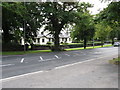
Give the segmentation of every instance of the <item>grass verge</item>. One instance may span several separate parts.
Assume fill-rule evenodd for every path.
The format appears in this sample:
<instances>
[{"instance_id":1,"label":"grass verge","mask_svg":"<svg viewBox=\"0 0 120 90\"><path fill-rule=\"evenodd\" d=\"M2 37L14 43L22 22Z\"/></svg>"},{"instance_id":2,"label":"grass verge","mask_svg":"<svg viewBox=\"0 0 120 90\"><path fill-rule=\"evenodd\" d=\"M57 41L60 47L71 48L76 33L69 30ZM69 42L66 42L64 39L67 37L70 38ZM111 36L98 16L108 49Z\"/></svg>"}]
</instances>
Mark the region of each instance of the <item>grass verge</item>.
<instances>
[{"instance_id":1,"label":"grass verge","mask_svg":"<svg viewBox=\"0 0 120 90\"><path fill-rule=\"evenodd\" d=\"M80 50L85 48L83 47L79 48L74 48L64 49L67 51L76 50ZM93 46L95 47L92 46L90 47L86 47L86 49L91 49L96 48L100 48L102 46ZM102 47L108 47L113 45L105 45Z\"/></svg>"},{"instance_id":2,"label":"grass verge","mask_svg":"<svg viewBox=\"0 0 120 90\"><path fill-rule=\"evenodd\" d=\"M47 52L53 52L50 50L31 50L29 51L24 51L26 52L22 51L14 51L6 52L2 52L2 55L20 55L34 53ZM77 50L85 49L82 47L80 48L73 48L65 49L66 51ZM93 47L87 47L86 49L100 48L102 46L95 46ZM113 45L105 45L102 47L108 47Z\"/></svg>"},{"instance_id":3,"label":"grass verge","mask_svg":"<svg viewBox=\"0 0 120 90\"><path fill-rule=\"evenodd\" d=\"M46 52L51 52L51 50L31 50L29 51L24 51L26 52L22 51L14 51L6 52L2 52L2 55L20 55L33 53Z\"/></svg>"},{"instance_id":4,"label":"grass verge","mask_svg":"<svg viewBox=\"0 0 120 90\"><path fill-rule=\"evenodd\" d=\"M120 57L116 58L113 58L113 60L109 60L109 63L112 64L120 65Z\"/></svg>"}]
</instances>

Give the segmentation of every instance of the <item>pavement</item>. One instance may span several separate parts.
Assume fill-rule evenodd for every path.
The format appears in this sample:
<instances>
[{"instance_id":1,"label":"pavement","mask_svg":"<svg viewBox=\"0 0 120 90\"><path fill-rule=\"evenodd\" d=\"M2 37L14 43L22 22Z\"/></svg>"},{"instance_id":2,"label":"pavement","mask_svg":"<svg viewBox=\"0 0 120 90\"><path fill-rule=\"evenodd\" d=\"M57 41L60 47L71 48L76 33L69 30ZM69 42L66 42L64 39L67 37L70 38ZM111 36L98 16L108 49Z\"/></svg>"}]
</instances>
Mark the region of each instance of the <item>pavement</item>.
<instances>
[{"instance_id":1,"label":"pavement","mask_svg":"<svg viewBox=\"0 0 120 90\"><path fill-rule=\"evenodd\" d=\"M3 57L2 71L3 75L2 82L2 87L5 88L118 88L118 67L117 65L109 64L108 60L112 59L118 56L118 48L116 47L107 47L105 48L101 48L84 50L70 51L60 52L44 53L34 54L30 54L22 56L17 56Z\"/></svg>"}]
</instances>

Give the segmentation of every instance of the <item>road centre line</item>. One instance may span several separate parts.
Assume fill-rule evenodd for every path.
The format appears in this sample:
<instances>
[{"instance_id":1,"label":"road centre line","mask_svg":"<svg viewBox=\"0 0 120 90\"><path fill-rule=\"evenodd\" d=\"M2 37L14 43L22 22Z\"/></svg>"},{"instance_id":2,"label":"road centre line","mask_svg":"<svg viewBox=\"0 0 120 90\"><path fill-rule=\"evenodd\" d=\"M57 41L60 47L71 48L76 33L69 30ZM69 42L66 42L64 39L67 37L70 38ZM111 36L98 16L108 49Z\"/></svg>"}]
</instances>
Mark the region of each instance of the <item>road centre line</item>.
<instances>
[{"instance_id":1,"label":"road centre line","mask_svg":"<svg viewBox=\"0 0 120 90\"><path fill-rule=\"evenodd\" d=\"M0 65L0 67L11 66L16 64L7 64L5 65Z\"/></svg>"},{"instance_id":2,"label":"road centre line","mask_svg":"<svg viewBox=\"0 0 120 90\"><path fill-rule=\"evenodd\" d=\"M46 61L53 60L56 58L49 58L51 59L46 59Z\"/></svg>"},{"instance_id":3,"label":"road centre line","mask_svg":"<svg viewBox=\"0 0 120 90\"><path fill-rule=\"evenodd\" d=\"M22 58L20 62L23 63L24 62L24 58Z\"/></svg>"},{"instance_id":4,"label":"road centre line","mask_svg":"<svg viewBox=\"0 0 120 90\"><path fill-rule=\"evenodd\" d=\"M54 55L55 57L59 59L60 58L56 55Z\"/></svg>"},{"instance_id":5,"label":"road centre line","mask_svg":"<svg viewBox=\"0 0 120 90\"><path fill-rule=\"evenodd\" d=\"M65 54L65 55L70 56L69 54Z\"/></svg>"},{"instance_id":6,"label":"road centre line","mask_svg":"<svg viewBox=\"0 0 120 90\"><path fill-rule=\"evenodd\" d=\"M40 55L40 58L43 62L43 59Z\"/></svg>"},{"instance_id":7,"label":"road centre line","mask_svg":"<svg viewBox=\"0 0 120 90\"><path fill-rule=\"evenodd\" d=\"M110 56L110 55L107 56L103 57L94 59L90 59L85 61L75 63L67 65L56 67L53 69L59 69L71 66L76 65L82 63L93 61L95 60L104 58ZM0 81L4 81L17 78L29 75L32 75L43 72L49 72L47 71L36 71L38 72L34 72L20 75L7 78L3 79L0 80ZM113 55L113 54L111 54L112 57ZM115 55L117 54L114 54L114 56Z\"/></svg>"}]
</instances>

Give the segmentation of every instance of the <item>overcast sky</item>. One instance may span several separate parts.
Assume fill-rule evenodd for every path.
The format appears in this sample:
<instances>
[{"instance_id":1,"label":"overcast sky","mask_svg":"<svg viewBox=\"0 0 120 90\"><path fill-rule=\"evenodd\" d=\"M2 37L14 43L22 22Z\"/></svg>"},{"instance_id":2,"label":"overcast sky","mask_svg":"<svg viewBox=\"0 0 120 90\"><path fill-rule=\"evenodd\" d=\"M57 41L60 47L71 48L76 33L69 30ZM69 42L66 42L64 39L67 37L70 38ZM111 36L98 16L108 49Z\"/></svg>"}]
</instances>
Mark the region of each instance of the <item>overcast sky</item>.
<instances>
[{"instance_id":1,"label":"overcast sky","mask_svg":"<svg viewBox=\"0 0 120 90\"><path fill-rule=\"evenodd\" d=\"M99 0L78 0L81 2L89 2L90 4L94 4L94 7L90 9L92 15L93 13L93 15L99 13L98 9L99 10L103 10L103 8L106 8L110 2L102 2Z\"/></svg>"}]
</instances>

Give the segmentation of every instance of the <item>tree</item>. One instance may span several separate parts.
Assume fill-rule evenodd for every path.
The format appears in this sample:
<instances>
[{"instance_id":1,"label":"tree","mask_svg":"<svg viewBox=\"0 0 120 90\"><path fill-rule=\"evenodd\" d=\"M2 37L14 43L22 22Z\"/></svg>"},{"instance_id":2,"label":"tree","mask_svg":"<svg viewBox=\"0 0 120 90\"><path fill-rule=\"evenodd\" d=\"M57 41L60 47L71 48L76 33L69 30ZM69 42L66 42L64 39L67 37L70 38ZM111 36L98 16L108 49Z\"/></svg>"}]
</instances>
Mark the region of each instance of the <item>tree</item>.
<instances>
[{"instance_id":1,"label":"tree","mask_svg":"<svg viewBox=\"0 0 120 90\"><path fill-rule=\"evenodd\" d=\"M12 3L3 2L2 5L2 22L3 36L3 42L6 43L10 43L10 41L14 39L14 30L18 30L19 28L19 26L20 28L22 24L20 24L20 23L19 19L20 20L22 16L22 13L25 13L21 11L25 8L19 3L14 3L10 2Z\"/></svg>"},{"instance_id":2,"label":"tree","mask_svg":"<svg viewBox=\"0 0 120 90\"><path fill-rule=\"evenodd\" d=\"M101 40L101 45L103 46L104 41L108 39L109 35L109 34L112 30L112 28L104 23L105 22L101 22L101 23L96 24L96 27L95 38L99 38L97 39Z\"/></svg>"},{"instance_id":3,"label":"tree","mask_svg":"<svg viewBox=\"0 0 120 90\"><path fill-rule=\"evenodd\" d=\"M53 50L57 51L61 50L59 42L59 35L61 31L65 26L67 24L75 23L76 21L81 20L78 17L77 13L79 12L80 13L84 13L84 12L87 8L91 6L92 5L83 3L79 4L78 2L44 2L46 3L42 3L38 4L39 10L40 12L41 10L41 14L40 14L44 19L43 24L47 26L46 27L45 30L49 30L52 35L53 35L54 39L54 46Z\"/></svg>"},{"instance_id":4,"label":"tree","mask_svg":"<svg viewBox=\"0 0 120 90\"><path fill-rule=\"evenodd\" d=\"M2 15L3 13L2 21L3 37L3 42L6 43L10 44L12 39L14 42L19 44L19 42L22 36L24 39L25 43L28 43L33 44L34 39L37 35L36 34L38 30L38 28L42 27L41 26L41 23L40 23L42 20L38 11L38 8L36 6L37 3L29 2L31 3L27 2L26 3L20 2L3 2L2 5Z\"/></svg>"},{"instance_id":5,"label":"tree","mask_svg":"<svg viewBox=\"0 0 120 90\"><path fill-rule=\"evenodd\" d=\"M86 49L87 41L91 39L92 38L93 38L95 32L93 18L90 14L85 12L84 14L80 16L81 20L77 22L75 26L74 27L73 31L72 31L71 35L73 39L82 40L84 41L84 49Z\"/></svg>"},{"instance_id":6,"label":"tree","mask_svg":"<svg viewBox=\"0 0 120 90\"><path fill-rule=\"evenodd\" d=\"M119 30L120 26L120 7L119 9L120 5L120 2L111 2L108 6L107 8L106 8L102 11L96 16L96 22L99 23L102 21L103 21L111 27L112 29L109 34L109 37L112 41L112 45L114 42L114 38L118 38L119 41L120 39L120 34L119 36L120 32L120 28Z\"/></svg>"}]
</instances>

